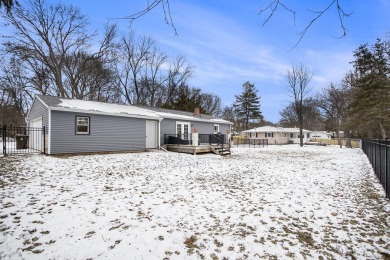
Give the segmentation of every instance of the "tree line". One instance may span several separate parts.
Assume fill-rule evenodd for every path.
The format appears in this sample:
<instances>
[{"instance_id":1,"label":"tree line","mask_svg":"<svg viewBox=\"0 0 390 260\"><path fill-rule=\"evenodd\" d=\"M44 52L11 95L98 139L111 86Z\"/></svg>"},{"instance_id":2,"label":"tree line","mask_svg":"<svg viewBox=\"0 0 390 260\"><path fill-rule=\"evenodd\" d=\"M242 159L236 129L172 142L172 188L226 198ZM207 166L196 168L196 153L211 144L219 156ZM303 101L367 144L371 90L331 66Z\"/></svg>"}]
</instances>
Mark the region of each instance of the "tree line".
<instances>
[{"instance_id":1,"label":"tree line","mask_svg":"<svg viewBox=\"0 0 390 260\"><path fill-rule=\"evenodd\" d=\"M351 63L354 69L348 72L340 83L330 83L328 87L313 95L309 95L311 88L306 83L310 81L313 74L304 66L295 66L288 72L288 81L294 101L280 112L281 118L279 124L286 127L296 127L314 130L325 130L333 132L338 136L340 131L343 131L345 136L349 137L364 138L387 138L390 131L390 41L378 39L373 45L366 44L360 45L354 52L354 59ZM295 94L301 90L300 96ZM295 83L298 78L298 85Z\"/></svg>"},{"instance_id":2,"label":"tree line","mask_svg":"<svg viewBox=\"0 0 390 260\"><path fill-rule=\"evenodd\" d=\"M120 36L116 24L105 24L103 34L91 30L88 19L79 9L62 3L49 4L44 0L29 0L20 5L17 1L1 0L0 12L11 35L4 37L1 43L0 78L0 123L22 124L32 100L35 94L52 95L67 98L159 107L187 111L192 111L196 106L203 113L221 117L232 122L236 131L273 123L265 121L260 109L260 98L253 82L244 82L241 94L236 96L236 100L233 105L222 108L221 98L211 93L204 93L201 89L189 85L189 80L193 75L193 67L184 56L168 57L158 46L157 42L150 36L140 36L132 32ZM313 95L310 83L313 73L303 65L293 66L287 74L287 83L293 101L280 112L281 120L276 124L281 126L331 131L338 135L341 130L349 137L372 138L386 138L390 129L390 41L378 39L373 45L363 44L354 53L353 70L348 72L341 82L332 84ZM1 12L4 6L5 12Z\"/></svg>"},{"instance_id":3,"label":"tree line","mask_svg":"<svg viewBox=\"0 0 390 260\"><path fill-rule=\"evenodd\" d=\"M12 10L2 13L3 19L11 34L4 36L1 44L0 79L0 109L3 123L22 124L32 100L35 94L51 95L68 98L167 108L190 111L195 107L201 108L201 112L216 115L221 114L221 99L214 94L202 92L199 88L189 86L189 80L193 75L193 66L182 56L171 58L162 51L155 40L149 36L140 36L132 32L119 36L117 25L113 24L106 24L102 33L90 30L88 18L77 8L63 3L50 4L43 0L28 0L23 5L10 1L1 1L5 8L12 6Z\"/></svg>"}]
</instances>

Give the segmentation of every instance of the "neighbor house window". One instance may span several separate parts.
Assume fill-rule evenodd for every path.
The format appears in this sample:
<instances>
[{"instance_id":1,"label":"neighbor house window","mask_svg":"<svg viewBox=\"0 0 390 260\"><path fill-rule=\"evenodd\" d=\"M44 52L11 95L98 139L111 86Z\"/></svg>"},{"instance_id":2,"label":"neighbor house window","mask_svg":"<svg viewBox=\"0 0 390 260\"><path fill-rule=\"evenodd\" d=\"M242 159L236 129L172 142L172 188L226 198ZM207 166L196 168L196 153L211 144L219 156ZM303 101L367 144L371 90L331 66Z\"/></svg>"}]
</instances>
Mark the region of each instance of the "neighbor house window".
<instances>
[{"instance_id":1,"label":"neighbor house window","mask_svg":"<svg viewBox=\"0 0 390 260\"><path fill-rule=\"evenodd\" d=\"M76 119L76 134L90 134L90 119L89 117L85 117L77 116Z\"/></svg>"}]
</instances>

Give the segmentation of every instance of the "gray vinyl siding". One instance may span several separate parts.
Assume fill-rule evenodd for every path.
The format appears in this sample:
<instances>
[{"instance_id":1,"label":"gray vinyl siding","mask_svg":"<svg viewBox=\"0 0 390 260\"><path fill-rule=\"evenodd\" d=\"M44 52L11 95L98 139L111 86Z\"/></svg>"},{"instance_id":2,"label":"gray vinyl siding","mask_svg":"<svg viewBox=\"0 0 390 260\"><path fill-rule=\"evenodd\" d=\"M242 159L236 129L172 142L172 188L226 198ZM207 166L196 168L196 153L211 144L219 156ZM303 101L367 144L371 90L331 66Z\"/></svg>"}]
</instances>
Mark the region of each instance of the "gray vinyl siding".
<instances>
[{"instance_id":1,"label":"gray vinyl siding","mask_svg":"<svg viewBox=\"0 0 390 260\"><path fill-rule=\"evenodd\" d=\"M70 153L96 152L115 151L145 150L146 142L146 124L145 119L92 114L60 111L51 111L51 154ZM90 135L78 135L75 133L76 121L76 116L86 116L90 118Z\"/></svg>"},{"instance_id":2,"label":"gray vinyl siding","mask_svg":"<svg viewBox=\"0 0 390 260\"><path fill-rule=\"evenodd\" d=\"M161 121L160 128L160 144L162 145L164 144L164 140L165 134L176 134L176 123L177 121L184 122L190 122L191 124L191 133L195 132L194 131L194 128L197 128L199 134L209 134L213 133L214 128L214 124L218 124L220 129L221 134L226 134L226 131L231 129L229 124L223 124L211 122L190 121L186 120L168 119L164 119Z\"/></svg>"},{"instance_id":3,"label":"gray vinyl siding","mask_svg":"<svg viewBox=\"0 0 390 260\"><path fill-rule=\"evenodd\" d=\"M37 98L36 98L33 103L31 108L29 112L28 122L30 122L35 119L39 117L42 117L42 123L46 128L47 130L48 124L48 108Z\"/></svg>"},{"instance_id":4,"label":"gray vinyl siding","mask_svg":"<svg viewBox=\"0 0 390 260\"><path fill-rule=\"evenodd\" d=\"M163 145L164 143L165 134L176 134L176 120L168 119L163 119L160 124L160 145Z\"/></svg>"},{"instance_id":5,"label":"gray vinyl siding","mask_svg":"<svg viewBox=\"0 0 390 260\"><path fill-rule=\"evenodd\" d=\"M214 124L219 125L219 132L222 134L226 134L226 131L231 129L230 128L228 124L224 124L211 122L210 123L206 122L193 122L192 124L193 126L191 127L192 131L192 133L194 128L198 128L198 133L201 134L209 134L213 133L214 129Z\"/></svg>"}]
</instances>

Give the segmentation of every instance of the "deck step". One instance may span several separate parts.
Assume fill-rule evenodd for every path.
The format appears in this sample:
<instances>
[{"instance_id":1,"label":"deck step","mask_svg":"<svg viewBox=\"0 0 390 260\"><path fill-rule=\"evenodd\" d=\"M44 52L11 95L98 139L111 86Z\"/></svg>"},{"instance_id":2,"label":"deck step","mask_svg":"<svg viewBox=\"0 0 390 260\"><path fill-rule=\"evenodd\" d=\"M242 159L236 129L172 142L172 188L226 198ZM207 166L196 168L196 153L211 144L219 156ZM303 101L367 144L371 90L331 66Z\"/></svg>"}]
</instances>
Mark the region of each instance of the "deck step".
<instances>
[{"instance_id":1,"label":"deck step","mask_svg":"<svg viewBox=\"0 0 390 260\"><path fill-rule=\"evenodd\" d=\"M219 153L219 155L223 156L232 154L228 151L224 151L226 152Z\"/></svg>"},{"instance_id":2,"label":"deck step","mask_svg":"<svg viewBox=\"0 0 390 260\"><path fill-rule=\"evenodd\" d=\"M212 152L218 155L225 156L225 155L229 155L231 154L230 151L226 150L226 149L219 146L212 146L211 149Z\"/></svg>"}]
</instances>

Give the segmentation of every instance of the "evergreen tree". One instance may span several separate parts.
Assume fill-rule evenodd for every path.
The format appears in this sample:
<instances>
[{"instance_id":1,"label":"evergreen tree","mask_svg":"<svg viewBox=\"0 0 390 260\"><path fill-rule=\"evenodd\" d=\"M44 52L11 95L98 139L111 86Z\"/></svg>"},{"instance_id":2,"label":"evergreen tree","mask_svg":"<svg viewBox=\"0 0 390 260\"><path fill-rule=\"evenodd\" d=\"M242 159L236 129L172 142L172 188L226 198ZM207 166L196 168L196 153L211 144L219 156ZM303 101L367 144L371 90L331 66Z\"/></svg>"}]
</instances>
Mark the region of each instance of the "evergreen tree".
<instances>
[{"instance_id":1,"label":"evergreen tree","mask_svg":"<svg viewBox=\"0 0 390 260\"><path fill-rule=\"evenodd\" d=\"M181 85L178 90L177 94L172 102L168 104L165 104L161 107L164 108L190 112L194 112L194 108L198 107L200 111L200 113L204 113L207 112L203 109L202 104L202 94L200 89L198 88L192 88L187 85Z\"/></svg>"},{"instance_id":2,"label":"evergreen tree","mask_svg":"<svg viewBox=\"0 0 390 260\"><path fill-rule=\"evenodd\" d=\"M390 130L390 59L388 49L389 42L384 42L379 39L370 49L366 44L359 47L354 54L356 60L352 62L354 66L354 80L352 86L352 99L348 111L349 119L348 124L352 129L356 129L360 137L379 138L386 138L387 134Z\"/></svg>"},{"instance_id":3,"label":"evergreen tree","mask_svg":"<svg viewBox=\"0 0 390 260\"><path fill-rule=\"evenodd\" d=\"M238 120L242 119L244 123L244 128L247 129L249 128L250 120L259 120L260 122L263 120L263 116L260 110L260 97L257 96L257 91L254 84L247 81L243 85L243 91L241 95L235 96L236 100L233 106L235 110Z\"/></svg>"}]
</instances>

